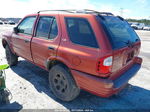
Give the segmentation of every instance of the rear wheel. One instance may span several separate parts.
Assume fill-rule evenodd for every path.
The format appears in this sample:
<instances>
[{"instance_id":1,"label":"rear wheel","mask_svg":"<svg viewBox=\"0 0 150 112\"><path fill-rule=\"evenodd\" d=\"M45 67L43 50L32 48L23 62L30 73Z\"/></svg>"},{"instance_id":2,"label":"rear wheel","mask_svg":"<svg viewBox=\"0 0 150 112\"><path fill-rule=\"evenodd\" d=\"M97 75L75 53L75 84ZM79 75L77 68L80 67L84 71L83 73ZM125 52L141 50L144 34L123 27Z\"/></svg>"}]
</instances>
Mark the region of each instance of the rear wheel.
<instances>
[{"instance_id":1,"label":"rear wheel","mask_svg":"<svg viewBox=\"0 0 150 112\"><path fill-rule=\"evenodd\" d=\"M55 96L60 99L64 101L70 101L74 99L79 95L80 91L80 90L77 86L71 74L68 70L67 68L60 64L58 65L53 66L49 72L49 79L50 87Z\"/></svg>"},{"instance_id":2,"label":"rear wheel","mask_svg":"<svg viewBox=\"0 0 150 112\"><path fill-rule=\"evenodd\" d=\"M11 50L8 45L6 45L5 50L7 62L10 66L13 66L17 64L18 62L18 56L15 55Z\"/></svg>"}]
</instances>

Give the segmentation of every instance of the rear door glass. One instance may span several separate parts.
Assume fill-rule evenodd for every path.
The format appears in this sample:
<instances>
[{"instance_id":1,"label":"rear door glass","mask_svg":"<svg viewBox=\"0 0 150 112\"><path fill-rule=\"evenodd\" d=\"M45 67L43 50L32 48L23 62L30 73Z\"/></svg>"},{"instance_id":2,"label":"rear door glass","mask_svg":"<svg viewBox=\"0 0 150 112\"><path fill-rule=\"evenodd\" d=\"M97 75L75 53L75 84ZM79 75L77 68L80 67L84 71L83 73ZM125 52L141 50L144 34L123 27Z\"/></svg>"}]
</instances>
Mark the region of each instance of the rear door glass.
<instances>
[{"instance_id":1,"label":"rear door glass","mask_svg":"<svg viewBox=\"0 0 150 112\"><path fill-rule=\"evenodd\" d=\"M48 39L51 25L52 23L53 18L51 17L47 17L43 16L45 17L40 17L38 24L36 33L36 37L38 37Z\"/></svg>"},{"instance_id":2,"label":"rear door glass","mask_svg":"<svg viewBox=\"0 0 150 112\"><path fill-rule=\"evenodd\" d=\"M51 40L55 38L58 34L58 29L56 19L55 17L45 16L41 16L39 20L36 32L36 37L47 39L51 39Z\"/></svg>"}]
</instances>

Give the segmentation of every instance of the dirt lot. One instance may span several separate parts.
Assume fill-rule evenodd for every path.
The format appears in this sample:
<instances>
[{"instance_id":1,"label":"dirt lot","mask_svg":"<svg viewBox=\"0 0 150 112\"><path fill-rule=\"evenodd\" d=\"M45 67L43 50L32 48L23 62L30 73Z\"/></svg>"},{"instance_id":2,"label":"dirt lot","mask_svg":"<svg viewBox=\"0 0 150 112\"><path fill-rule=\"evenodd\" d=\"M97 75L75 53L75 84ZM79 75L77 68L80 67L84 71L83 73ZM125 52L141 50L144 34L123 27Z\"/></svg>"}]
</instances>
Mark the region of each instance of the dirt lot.
<instances>
[{"instance_id":1,"label":"dirt lot","mask_svg":"<svg viewBox=\"0 0 150 112\"><path fill-rule=\"evenodd\" d=\"M1 107L0 108L7 108L20 109L18 110L25 109L56 109L52 111L62 112L60 111L70 111L70 109L74 109L74 112L77 111L76 109L80 110L85 109L91 109L88 111L92 111L96 110L98 111L104 109L108 110L112 109L123 110L141 110L146 109L150 111L150 32L148 31L137 31L137 32L140 37L142 41L142 46L141 50L140 55L143 59L143 62L142 67L138 73L129 83L129 87L126 88L117 95L106 99L107 98L102 98L83 91L82 90L78 98L73 101L68 103L57 100L52 94L48 86L48 74L47 72L32 64L20 58L19 60L20 60L17 66L10 68L6 71L7 76L6 83L7 87L11 92L13 97L9 104ZM2 58L4 63L5 63L5 53L3 48L1 44L1 38L0 41L0 58ZM12 26L0 26L0 34L4 31L5 31L12 28ZM38 111L36 110L31 110L34 111ZM47 110L42 110L45 111L49 111Z\"/></svg>"}]
</instances>

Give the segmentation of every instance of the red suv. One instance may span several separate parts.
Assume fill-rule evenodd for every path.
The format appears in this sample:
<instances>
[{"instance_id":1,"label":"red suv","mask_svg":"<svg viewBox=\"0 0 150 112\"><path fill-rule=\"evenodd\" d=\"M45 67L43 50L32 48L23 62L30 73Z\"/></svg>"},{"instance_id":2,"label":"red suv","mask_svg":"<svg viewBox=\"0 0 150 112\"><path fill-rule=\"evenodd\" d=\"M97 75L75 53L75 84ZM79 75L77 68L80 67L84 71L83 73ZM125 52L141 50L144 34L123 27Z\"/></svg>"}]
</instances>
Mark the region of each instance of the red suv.
<instances>
[{"instance_id":1,"label":"red suv","mask_svg":"<svg viewBox=\"0 0 150 112\"><path fill-rule=\"evenodd\" d=\"M48 71L49 71L49 85L51 89L55 96L64 101L70 101L77 97L81 88L89 92L102 97L108 97L116 93L126 86L129 80L137 73L141 66L142 59L138 57L139 52L141 44L140 40L136 33L130 26L126 20L121 17L115 16L113 14L104 12L99 12L91 10L56 10L50 11L46 11L40 11L36 14L32 14L27 16L15 27L13 32L8 32L3 35L2 43L6 51L6 57L9 65L12 66L17 64L18 60L18 56L22 57L40 67Z\"/></svg>"}]
</instances>

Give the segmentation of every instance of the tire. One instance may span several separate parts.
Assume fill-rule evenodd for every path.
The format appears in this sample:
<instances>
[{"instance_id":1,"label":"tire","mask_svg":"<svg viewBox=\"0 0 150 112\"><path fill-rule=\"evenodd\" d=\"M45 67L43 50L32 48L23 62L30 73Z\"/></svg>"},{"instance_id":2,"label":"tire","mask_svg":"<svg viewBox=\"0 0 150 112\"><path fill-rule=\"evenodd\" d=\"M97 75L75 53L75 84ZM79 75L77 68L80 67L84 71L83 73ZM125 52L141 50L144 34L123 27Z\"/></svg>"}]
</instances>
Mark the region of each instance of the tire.
<instances>
[{"instance_id":1,"label":"tire","mask_svg":"<svg viewBox=\"0 0 150 112\"><path fill-rule=\"evenodd\" d=\"M60 64L54 66L50 69L49 74L49 80L50 88L54 95L58 98L63 101L71 101L76 98L79 94L80 93L80 89L77 86L74 79L73 78L71 74L67 68Z\"/></svg>"},{"instance_id":2,"label":"tire","mask_svg":"<svg viewBox=\"0 0 150 112\"><path fill-rule=\"evenodd\" d=\"M6 45L5 50L7 62L9 65L9 66L13 66L17 65L18 61L18 56L17 56L13 53L12 52L8 45Z\"/></svg>"}]
</instances>

